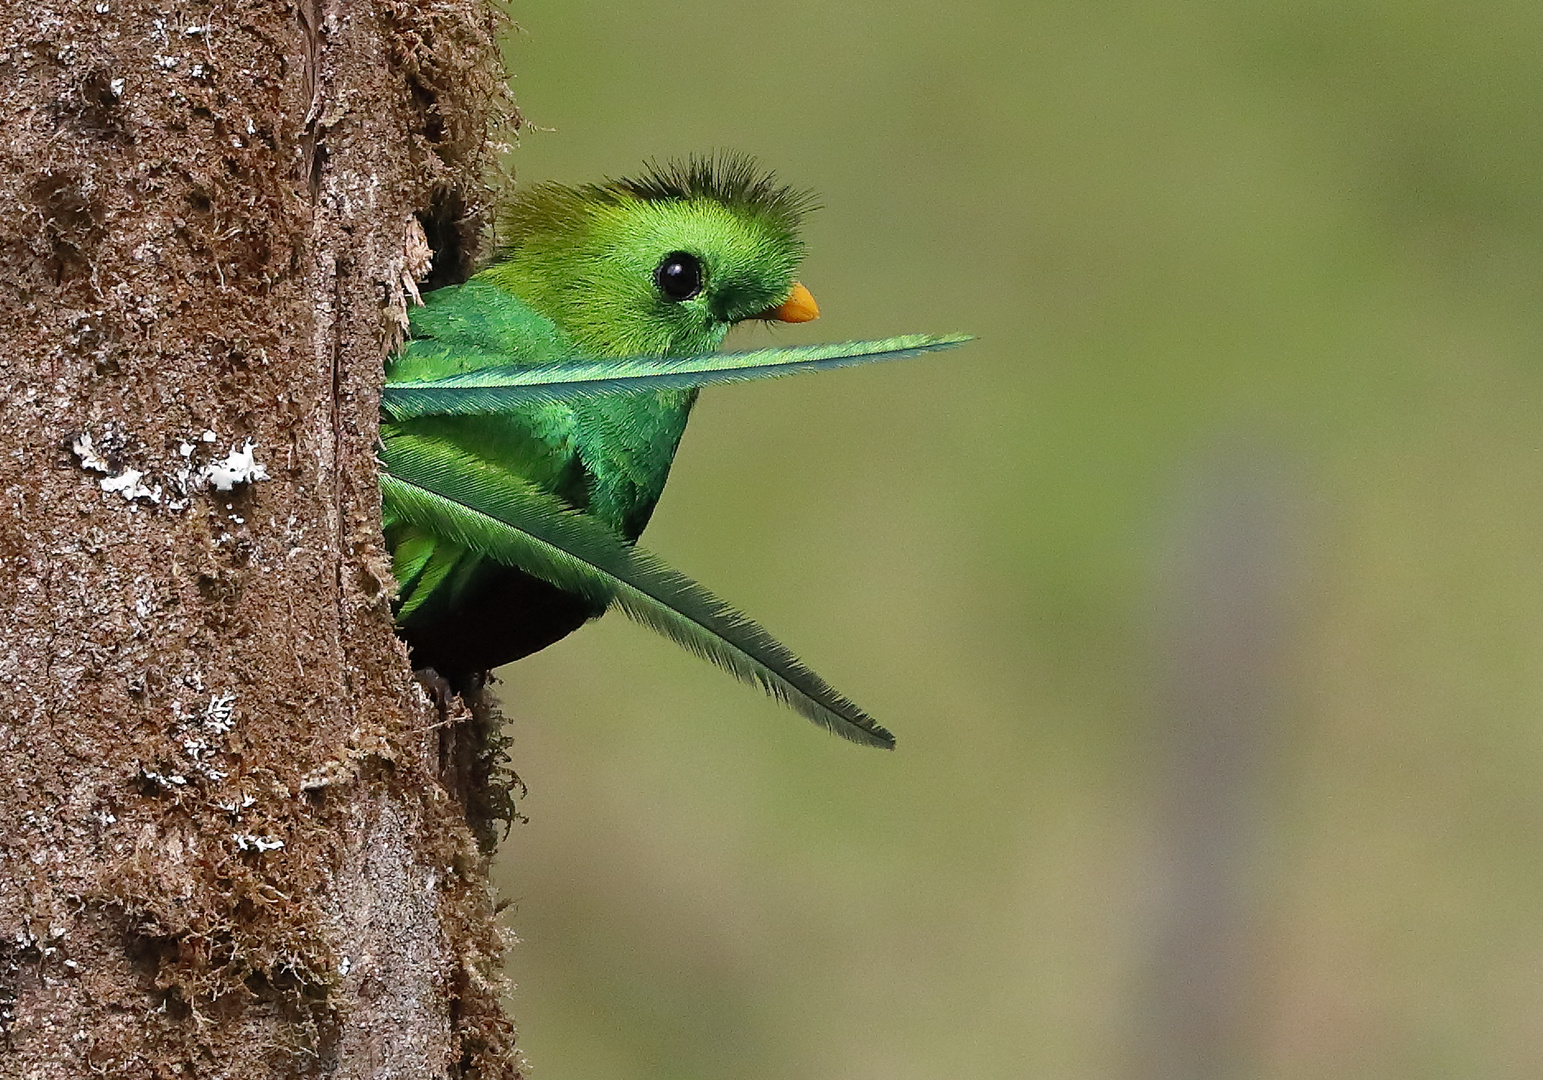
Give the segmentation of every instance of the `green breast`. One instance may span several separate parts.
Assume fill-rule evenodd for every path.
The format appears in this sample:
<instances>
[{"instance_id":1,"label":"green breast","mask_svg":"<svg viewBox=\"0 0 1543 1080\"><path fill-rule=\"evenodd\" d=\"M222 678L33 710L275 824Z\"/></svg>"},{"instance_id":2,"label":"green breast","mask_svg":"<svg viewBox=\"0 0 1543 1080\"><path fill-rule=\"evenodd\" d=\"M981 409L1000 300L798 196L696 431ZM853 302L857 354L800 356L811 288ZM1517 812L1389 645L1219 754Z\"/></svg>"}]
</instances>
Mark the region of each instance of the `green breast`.
<instances>
[{"instance_id":1,"label":"green breast","mask_svg":"<svg viewBox=\"0 0 1543 1080\"><path fill-rule=\"evenodd\" d=\"M635 540L645 527L660 496L696 396L693 390L627 394L586 402L576 409L577 452L592 483L588 511L627 537Z\"/></svg>"},{"instance_id":2,"label":"green breast","mask_svg":"<svg viewBox=\"0 0 1543 1080\"><path fill-rule=\"evenodd\" d=\"M382 425L382 438L425 437L445 441L498 464L587 511L632 540L641 532L660 496L697 392L667 391L623 395L571 405L543 403L498 416L424 418ZM549 363L575 356L578 350L560 327L507 290L475 278L463 284L434 291L410 317L413 337L387 367L386 382L432 379L487 366Z\"/></svg>"}]
</instances>

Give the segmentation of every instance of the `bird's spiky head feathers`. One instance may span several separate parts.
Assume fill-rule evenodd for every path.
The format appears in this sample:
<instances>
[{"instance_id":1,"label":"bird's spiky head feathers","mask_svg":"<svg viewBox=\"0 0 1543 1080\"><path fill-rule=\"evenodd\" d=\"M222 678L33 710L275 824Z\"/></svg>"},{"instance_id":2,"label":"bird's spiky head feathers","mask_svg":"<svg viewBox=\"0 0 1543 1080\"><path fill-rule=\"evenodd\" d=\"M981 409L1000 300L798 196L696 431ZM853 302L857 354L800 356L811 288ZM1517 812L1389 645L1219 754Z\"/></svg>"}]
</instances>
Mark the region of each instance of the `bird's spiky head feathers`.
<instances>
[{"instance_id":1,"label":"bird's spiky head feathers","mask_svg":"<svg viewBox=\"0 0 1543 1080\"><path fill-rule=\"evenodd\" d=\"M775 177L740 155L721 155L651 166L640 176L581 186L540 184L516 195L498 215L499 246L495 263L479 275L510 290L558 323L581 348L596 355L667 355L715 349L731 325L775 307L789 297L804 249L797 233L804 213L813 207L808 194L778 183Z\"/></svg>"}]
</instances>

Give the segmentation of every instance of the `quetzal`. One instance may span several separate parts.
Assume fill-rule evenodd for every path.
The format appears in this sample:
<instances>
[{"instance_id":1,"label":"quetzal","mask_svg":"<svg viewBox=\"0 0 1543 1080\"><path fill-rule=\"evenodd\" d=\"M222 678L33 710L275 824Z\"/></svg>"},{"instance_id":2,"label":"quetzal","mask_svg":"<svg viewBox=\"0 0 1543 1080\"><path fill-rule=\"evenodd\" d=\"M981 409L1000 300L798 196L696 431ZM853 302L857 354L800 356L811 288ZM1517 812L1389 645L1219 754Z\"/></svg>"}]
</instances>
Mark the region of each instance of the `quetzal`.
<instances>
[{"instance_id":1,"label":"quetzal","mask_svg":"<svg viewBox=\"0 0 1543 1080\"><path fill-rule=\"evenodd\" d=\"M716 353L730 327L750 319L803 322L819 315L813 296L794 277L804 251L797 231L810 199L734 155L651 168L640 177L574 187L543 183L515 196L499 214L495 260L463 284L434 290L411 315L411 338L389 364L383 396L382 453L385 533L399 587L395 619L418 667L432 667L453 684L551 644L613 605L846 737L869 745L893 746L893 737L751 621L633 545L654 511L700 385L914 355L967 340L958 335Z\"/></svg>"}]
</instances>

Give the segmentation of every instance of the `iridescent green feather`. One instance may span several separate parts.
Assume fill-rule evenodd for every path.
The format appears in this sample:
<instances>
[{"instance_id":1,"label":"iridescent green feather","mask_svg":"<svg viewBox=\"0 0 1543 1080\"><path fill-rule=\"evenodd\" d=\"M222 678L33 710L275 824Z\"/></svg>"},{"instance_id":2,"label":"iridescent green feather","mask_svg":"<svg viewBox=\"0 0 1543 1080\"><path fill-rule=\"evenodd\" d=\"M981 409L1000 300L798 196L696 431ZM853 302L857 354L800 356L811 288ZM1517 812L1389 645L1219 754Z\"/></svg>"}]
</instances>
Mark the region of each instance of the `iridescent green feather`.
<instances>
[{"instance_id":1,"label":"iridescent green feather","mask_svg":"<svg viewBox=\"0 0 1543 1080\"><path fill-rule=\"evenodd\" d=\"M481 459L426 440L403 439L383 451L383 489L398 519L605 605L616 605L629 616L745 681L759 687L820 725L855 742L890 749L894 737L851 701L838 693L763 629L688 578L672 570L647 553L628 544L587 515Z\"/></svg>"},{"instance_id":2,"label":"iridescent green feather","mask_svg":"<svg viewBox=\"0 0 1543 1080\"><path fill-rule=\"evenodd\" d=\"M842 342L683 357L580 358L532 365L500 366L497 354L476 354L477 363L456 374L435 380L390 383L384 389L381 406L392 419L403 420L425 415L456 416L500 413L538 403L553 403L634 391L695 388L713 384L754 380L912 357L955 346L972 339L967 335L905 335L882 340Z\"/></svg>"}]
</instances>

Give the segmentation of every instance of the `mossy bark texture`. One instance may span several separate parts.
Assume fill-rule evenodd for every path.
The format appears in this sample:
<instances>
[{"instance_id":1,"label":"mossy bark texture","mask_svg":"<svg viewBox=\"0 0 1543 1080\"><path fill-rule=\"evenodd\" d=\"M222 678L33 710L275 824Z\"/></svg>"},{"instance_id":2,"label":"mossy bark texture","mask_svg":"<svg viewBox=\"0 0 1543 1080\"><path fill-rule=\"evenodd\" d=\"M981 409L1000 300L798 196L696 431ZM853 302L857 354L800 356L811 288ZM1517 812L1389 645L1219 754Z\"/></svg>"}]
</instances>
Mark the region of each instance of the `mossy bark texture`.
<instances>
[{"instance_id":1,"label":"mossy bark texture","mask_svg":"<svg viewBox=\"0 0 1543 1080\"><path fill-rule=\"evenodd\" d=\"M477 753L464 747L468 727L429 708L392 633L374 456L382 359L402 331L412 279L426 270L425 230L450 265L465 256L483 200L489 130L516 119L502 105L493 16L481 0L162 0L13 0L0 14L0 630L0 1077L517 1077L513 1032L499 1008L502 945L488 884Z\"/></svg>"}]
</instances>

